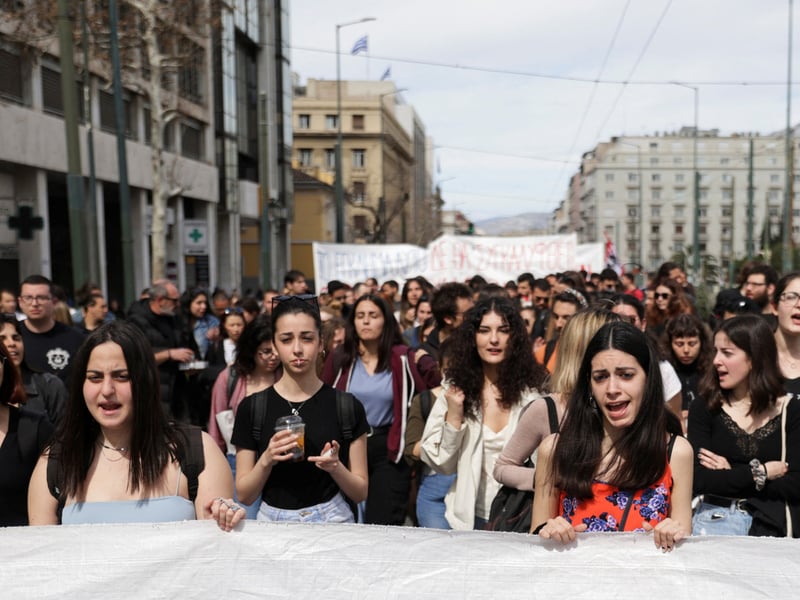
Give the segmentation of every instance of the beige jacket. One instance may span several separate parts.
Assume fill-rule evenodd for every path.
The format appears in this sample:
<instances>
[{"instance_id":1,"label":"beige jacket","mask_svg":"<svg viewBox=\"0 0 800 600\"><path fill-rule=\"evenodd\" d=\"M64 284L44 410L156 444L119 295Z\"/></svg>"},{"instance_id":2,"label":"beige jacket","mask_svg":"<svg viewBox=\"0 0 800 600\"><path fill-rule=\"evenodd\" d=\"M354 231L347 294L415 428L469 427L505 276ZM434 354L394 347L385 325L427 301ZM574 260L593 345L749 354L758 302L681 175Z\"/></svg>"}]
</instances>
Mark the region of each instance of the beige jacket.
<instances>
[{"instance_id":1,"label":"beige jacket","mask_svg":"<svg viewBox=\"0 0 800 600\"><path fill-rule=\"evenodd\" d=\"M422 438L421 459L435 471L444 474L457 473L456 479L445 497L445 516L451 527L456 530L472 530L474 526L476 498L479 486L483 459L482 421L474 418L465 418L459 431L446 422L447 403L442 390L437 396L426 423ZM512 408L509 420L513 430L518 422L522 408L541 395L537 390L530 390L522 395L522 402Z\"/></svg>"}]
</instances>

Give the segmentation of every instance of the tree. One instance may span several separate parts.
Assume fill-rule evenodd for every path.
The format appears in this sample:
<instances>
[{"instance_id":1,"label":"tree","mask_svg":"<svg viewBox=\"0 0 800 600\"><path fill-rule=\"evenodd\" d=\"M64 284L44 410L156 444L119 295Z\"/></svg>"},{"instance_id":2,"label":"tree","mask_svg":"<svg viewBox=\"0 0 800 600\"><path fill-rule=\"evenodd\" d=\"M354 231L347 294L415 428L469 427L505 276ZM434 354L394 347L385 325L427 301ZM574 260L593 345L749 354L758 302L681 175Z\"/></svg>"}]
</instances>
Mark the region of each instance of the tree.
<instances>
[{"instance_id":1,"label":"tree","mask_svg":"<svg viewBox=\"0 0 800 600\"><path fill-rule=\"evenodd\" d=\"M713 300L720 285L720 267L715 256L708 254L700 254L700 273L694 273L695 305L698 313L704 316L708 316L713 306ZM686 274L690 272L689 265L694 265L694 249L690 244L680 252L675 253L669 260L680 265Z\"/></svg>"},{"instance_id":2,"label":"tree","mask_svg":"<svg viewBox=\"0 0 800 600\"><path fill-rule=\"evenodd\" d=\"M202 84L206 61L210 58L210 32L216 24L209 0L117 0L119 7L118 34L124 87L144 97L149 105L149 130L152 178L151 274L155 280L166 276L166 210L169 199L179 196L190 187L190 182L182 181L177 156L167 157L166 135L178 136L173 124L180 115L194 112L203 102L205 89ZM41 54L50 50L56 35L57 0L21 0L0 5L6 22L2 30L8 38L21 44L27 50ZM89 68L93 74L111 82L109 0L90 1L86 14L89 35L84 41L78 14L81 0L70 0L70 10L74 27L74 38L78 44L87 42L89 50ZM79 52L74 55L82 70L86 68Z\"/></svg>"}]
</instances>

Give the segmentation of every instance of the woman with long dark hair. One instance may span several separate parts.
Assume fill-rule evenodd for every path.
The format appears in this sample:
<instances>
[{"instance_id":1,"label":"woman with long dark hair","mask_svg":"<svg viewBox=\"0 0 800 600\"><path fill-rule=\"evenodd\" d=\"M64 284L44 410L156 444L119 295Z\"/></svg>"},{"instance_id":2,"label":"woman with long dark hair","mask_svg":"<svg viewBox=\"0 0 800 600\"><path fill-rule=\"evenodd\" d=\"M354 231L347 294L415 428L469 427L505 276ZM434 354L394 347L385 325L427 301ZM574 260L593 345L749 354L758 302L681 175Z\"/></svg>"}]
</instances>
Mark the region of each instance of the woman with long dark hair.
<instances>
[{"instance_id":1,"label":"woman with long dark hair","mask_svg":"<svg viewBox=\"0 0 800 600\"><path fill-rule=\"evenodd\" d=\"M28 494L28 484L39 456L48 442L53 429L45 414L22 407L26 399L21 376L5 347L0 343L0 526L16 526L28 524L27 498Z\"/></svg>"},{"instance_id":2,"label":"woman with long dark hair","mask_svg":"<svg viewBox=\"0 0 800 600\"><path fill-rule=\"evenodd\" d=\"M589 343L559 433L546 438L539 447L533 514L534 533L564 543L574 540L577 532L654 530L655 545L665 551L671 551L676 543L691 534L692 448L678 431L670 431L657 358L644 333L629 323L615 322L602 326Z\"/></svg>"},{"instance_id":3,"label":"woman with long dark hair","mask_svg":"<svg viewBox=\"0 0 800 600\"><path fill-rule=\"evenodd\" d=\"M540 395L538 391L546 377L546 370L533 359L531 345L519 312L509 299L491 297L479 301L465 316L462 324L449 338L448 364L444 370L443 391L438 395L426 424L422 439L421 459L435 471L445 474L456 473L456 479L445 497L445 518L453 529L481 529L488 520L492 501L500 487L491 474L496 460L515 428L523 408Z\"/></svg>"},{"instance_id":4,"label":"woman with long dark hair","mask_svg":"<svg viewBox=\"0 0 800 600\"><path fill-rule=\"evenodd\" d=\"M347 501L360 502L366 497L368 484L366 451L368 426L363 406L351 396L345 398L319 379L316 368L318 357L322 350L320 313L316 295L277 296L273 301L272 316L273 345L282 366L283 375L272 387L246 397L239 406L232 441L236 448L236 488L241 501L248 503L260 500L258 521L353 522L354 516ZM301 418L304 432L277 426L279 420L288 417ZM346 411L340 409L346 400L349 404L352 421L345 422Z\"/></svg>"},{"instance_id":5,"label":"woman with long dark hair","mask_svg":"<svg viewBox=\"0 0 800 600\"><path fill-rule=\"evenodd\" d=\"M682 288L675 279L663 278L654 283L650 288L653 292L653 303L647 306L646 313L646 330L654 336L654 340L658 340L664 329L666 321L681 314L693 313L693 308Z\"/></svg>"},{"instance_id":6,"label":"woman with long dark hair","mask_svg":"<svg viewBox=\"0 0 800 600\"><path fill-rule=\"evenodd\" d=\"M703 494L703 501L695 515L695 533L723 534L800 537L800 527L792 527L800 518L800 401L785 393L778 367L776 345L767 322L759 315L742 315L724 321L715 334L713 368L703 376L700 386L700 399L693 403L689 412L688 435L696 453L694 486L696 494ZM730 522L730 528L720 531L719 526Z\"/></svg>"},{"instance_id":7,"label":"woman with long dark hair","mask_svg":"<svg viewBox=\"0 0 800 600\"><path fill-rule=\"evenodd\" d=\"M418 370L413 353L403 342L398 324L388 304L378 295L367 294L357 300L348 318L345 342L327 357L322 379L340 390L350 392L363 403L370 428L370 435L367 441L367 451L369 474L369 492L363 514L364 523L402 525L406 518L410 481L410 466L402 459L408 407L413 396L427 387Z\"/></svg>"},{"instance_id":8,"label":"woman with long dark hair","mask_svg":"<svg viewBox=\"0 0 800 600\"><path fill-rule=\"evenodd\" d=\"M693 314L680 314L666 322L665 328L661 338L662 354L674 368L681 382L681 396L682 400L681 413L681 421L685 430L688 417L689 408L692 402L699 397L698 387L701 376L712 368L713 349L709 330L699 317Z\"/></svg>"},{"instance_id":9,"label":"woman with long dark hair","mask_svg":"<svg viewBox=\"0 0 800 600\"><path fill-rule=\"evenodd\" d=\"M34 525L69 523L156 522L214 518L223 529L230 530L246 513L231 500L233 482L228 465L213 440L197 428L169 423L161 404L158 373L153 353L146 338L136 326L122 321L113 321L98 328L88 336L76 356L72 369L70 392L64 416L52 446L39 460L31 479L28 502L30 523ZM47 468L50 461L55 461L54 469Z\"/></svg>"},{"instance_id":10,"label":"woman with long dark hair","mask_svg":"<svg viewBox=\"0 0 800 600\"><path fill-rule=\"evenodd\" d=\"M183 327L181 346L193 349L195 361L207 361L210 349L220 336L220 322L210 311L207 292L201 288L194 288L183 293L180 300L180 311ZM190 421L193 425L204 426L211 400L211 387L218 371L206 365L205 369L193 369L181 373L186 380L185 385L181 387L185 397L185 403L189 410Z\"/></svg>"}]
</instances>

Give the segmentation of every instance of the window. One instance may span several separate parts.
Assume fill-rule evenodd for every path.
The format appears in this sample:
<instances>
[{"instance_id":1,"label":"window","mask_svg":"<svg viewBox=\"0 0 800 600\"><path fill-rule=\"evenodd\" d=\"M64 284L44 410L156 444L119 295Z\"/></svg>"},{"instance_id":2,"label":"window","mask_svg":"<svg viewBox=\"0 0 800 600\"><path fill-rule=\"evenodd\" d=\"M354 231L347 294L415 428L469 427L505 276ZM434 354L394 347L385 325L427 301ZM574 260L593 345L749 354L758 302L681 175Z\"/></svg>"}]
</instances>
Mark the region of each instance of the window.
<instances>
[{"instance_id":1,"label":"window","mask_svg":"<svg viewBox=\"0 0 800 600\"><path fill-rule=\"evenodd\" d=\"M181 152L184 157L195 159L201 159L203 156L202 131L202 127L199 123L192 121L186 121L181 124Z\"/></svg>"},{"instance_id":2,"label":"window","mask_svg":"<svg viewBox=\"0 0 800 600\"><path fill-rule=\"evenodd\" d=\"M707 208L703 207L700 207L698 213L699 211L699 217L702 218L706 218L707 216Z\"/></svg>"},{"instance_id":3,"label":"window","mask_svg":"<svg viewBox=\"0 0 800 600\"><path fill-rule=\"evenodd\" d=\"M312 163L312 149L306 148L299 148L298 151L298 160L301 167L310 167Z\"/></svg>"},{"instance_id":4,"label":"window","mask_svg":"<svg viewBox=\"0 0 800 600\"><path fill-rule=\"evenodd\" d=\"M336 154L335 149L325 149L325 162L326 168L331 169L331 170L335 169L336 163Z\"/></svg>"},{"instance_id":5,"label":"window","mask_svg":"<svg viewBox=\"0 0 800 600\"><path fill-rule=\"evenodd\" d=\"M684 199L685 197L685 190L683 189L676 189L674 193L676 199Z\"/></svg>"},{"instance_id":6,"label":"window","mask_svg":"<svg viewBox=\"0 0 800 600\"><path fill-rule=\"evenodd\" d=\"M365 157L366 151L363 149L354 149L352 152L352 162L353 168L365 168Z\"/></svg>"},{"instance_id":7,"label":"window","mask_svg":"<svg viewBox=\"0 0 800 600\"><path fill-rule=\"evenodd\" d=\"M606 191L605 194L605 198L610 200L614 198L614 192L612 191Z\"/></svg>"},{"instance_id":8,"label":"window","mask_svg":"<svg viewBox=\"0 0 800 600\"><path fill-rule=\"evenodd\" d=\"M679 173L675 175L675 182L678 183L683 183L685 180L685 175L681 173Z\"/></svg>"},{"instance_id":9,"label":"window","mask_svg":"<svg viewBox=\"0 0 800 600\"><path fill-rule=\"evenodd\" d=\"M700 235L704 235L707 233L707 229L705 224L699 224L698 227L699 228L698 230Z\"/></svg>"},{"instance_id":10,"label":"window","mask_svg":"<svg viewBox=\"0 0 800 600\"><path fill-rule=\"evenodd\" d=\"M723 183L725 184L729 184L733 182L733 177L732 175L728 173L724 173L721 177Z\"/></svg>"},{"instance_id":11,"label":"window","mask_svg":"<svg viewBox=\"0 0 800 600\"><path fill-rule=\"evenodd\" d=\"M650 142L649 146L650 150L657 150L658 148L658 143L656 142Z\"/></svg>"},{"instance_id":12,"label":"window","mask_svg":"<svg viewBox=\"0 0 800 600\"><path fill-rule=\"evenodd\" d=\"M769 213L770 217L778 217L779 215L779 208L777 207L770 207L769 209Z\"/></svg>"},{"instance_id":13,"label":"window","mask_svg":"<svg viewBox=\"0 0 800 600\"><path fill-rule=\"evenodd\" d=\"M605 181L608 182L613 182L614 180L614 173L606 173L605 176Z\"/></svg>"},{"instance_id":14,"label":"window","mask_svg":"<svg viewBox=\"0 0 800 600\"><path fill-rule=\"evenodd\" d=\"M651 192L651 196L653 200L660 200L661 198L660 193L661 195L661 190L659 189L652 189Z\"/></svg>"},{"instance_id":15,"label":"window","mask_svg":"<svg viewBox=\"0 0 800 600\"><path fill-rule=\"evenodd\" d=\"M674 233L677 235L682 235L683 233L683 224L676 224L674 227Z\"/></svg>"},{"instance_id":16,"label":"window","mask_svg":"<svg viewBox=\"0 0 800 600\"><path fill-rule=\"evenodd\" d=\"M674 157L673 161L675 165L678 165L683 163L683 158L681 157Z\"/></svg>"},{"instance_id":17,"label":"window","mask_svg":"<svg viewBox=\"0 0 800 600\"><path fill-rule=\"evenodd\" d=\"M677 253L683 252L684 246L682 242L675 242L674 247L674 251Z\"/></svg>"},{"instance_id":18,"label":"window","mask_svg":"<svg viewBox=\"0 0 800 600\"><path fill-rule=\"evenodd\" d=\"M99 94L100 122L101 129L110 132L116 132L116 115L114 105L114 94L101 90ZM126 137L132 139L136 139L135 131L136 131L134 115L132 107L132 103L126 92L123 97L123 108L126 130ZM166 133L165 135L165 149L166 147Z\"/></svg>"},{"instance_id":19,"label":"window","mask_svg":"<svg viewBox=\"0 0 800 600\"><path fill-rule=\"evenodd\" d=\"M659 159L656 157L651 157L650 160L650 165L655 166L657 166L659 163Z\"/></svg>"},{"instance_id":20,"label":"window","mask_svg":"<svg viewBox=\"0 0 800 600\"><path fill-rule=\"evenodd\" d=\"M337 115L333 114L329 114L325 116L325 128L330 130L331 129L338 129L338 120Z\"/></svg>"},{"instance_id":21,"label":"window","mask_svg":"<svg viewBox=\"0 0 800 600\"><path fill-rule=\"evenodd\" d=\"M780 175L778 174L771 174L770 177L770 183L773 184L779 184L780 182Z\"/></svg>"},{"instance_id":22,"label":"window","mask_svg":"<svg viewBox=\"0 0 800 600\"><path fill-rule=\"evenodd\" d=\"M708 198L708 190L700 190L700 192L699 196L700 200L707 200Z\"/></svg>"},{"instance_id":23,"label":"window","mask_svg":"<svg viewBox=\"0 0 800 600\"><path fill-rule=\"evenodd\" d=\"M628 200L638 201L639 197L639 191L636 189L630 189L632 190L628 190Z\"/></svg>"},{"instance_id":24,"label":"window","mask_svg":"<svg viewBox=\"0 0 800 600\"><path fill-rule=\"evenodd\" d=\"M20 55L4 49L0 49L0 97L19 103L23 103L23 83L22 60Z\"/></svg>"},{"instance_id":25,"label":"window","mask_svg":"<svg viewBox=\"0 0 800 600\"><path fill-rule=\"evenodd\" d=\"M353 223L354 235L357 237L364 237L366 234L366 215L354 215L353 219Z\"/></svg>"},{"instance_id":26,"label":"window","mask_svg":"<svg viewBox=\"0 0 800 600\"><path fill-rule=\"evenodd\" d=\"M352 130L364 130L364 115L352 115Z\"/></svg>"},{"instance_id":27,"label":"window","mask_svg":"<svg viewBox=\"0 0 800 600\"><path fill-rule=\"evenodd\" d=\"M769 190L767 196L768 194L768 201L771 202L776 202L780 201L781 197L780 192L779 190Z\"/></svg>"},{"instance_id":28,"label":"window","mask_svg":"<svg viewBox=\"0 0 800 600\"><path fill-rule=\"evenodd\" d=\"M61 79L61 74L59 69L56 65L56 59L42 58L41 76L43 108L47 112L59 115L64 115ZM79 119L83 121L85 110L83 98L83 85L82 81L76 81L76 88L77 104Z\"/></svg>"},{"instance_id":29,"label":"window","mask_svg":"<svg viewBox=\"0 0 800 600\"><path fill-rule=\"evenodd\" d=\"M700 184L703 185L709 185L709 184L711 180L711 176L707 174L701 174L700 177Z\"/></svg>"},{"instance_id":30,"label":"window","mask_svg":"<svg viewBox=\"0 0 800 600\"><path fill-rule=\"evenodd\" d=\"M681 205L676 205L674 208L674 216L677 218L683 218L684 214L684 207Z\"/></svg>"},{"instance_id":31,"label":"window","mask_svg":"<svg viewBox=\"0 0 800 600\"><path fill-rule=\"evenodd\" d=\"M298 117L298 129L310 129L310 125L311 115L307 114L300 114Z\"/></svg>"},{"instance_id":32,"label":"window","mask_svg":"<svg viewBox=\"0 0 800 600\"><path fill-rule=\"evenodd\" d=\"M651 181L655 183L661 181L661 175L658 173L654 173L652 174L651 175Z\"/></svg>"},{"instance_id":33,"label":"window","mask_svg":"<svg viewBox=\"0 0 800 600\"><path fill-rule=\"evenodd\" d=\"M357 182L353 182L353 202L359 205L363 205L366 199L365 194L365 183L356 181Z\"/></svg>"},{"instance_id":34,"label":"window","mask_svg":"<svg viewBox=\"0 0 800 600\"><path fill-rule=\"evenodd\" d=\"M733 207L730 205L726 205L721 207L722 215L724 217L731 217L733 214Z\"/></svg>"},{"instance_id":35,"label":"window","mask_svg":"<svg viewBox=\"0 0 800 600\"><path fill-rule=\"evenodd\" d=\"M724 157L720 159L720 164L724 166L724 165L728 165L730 162L729 158L725 157Z\"/></svg>"},{"instance_id":36,"label":"window","mask_svg":"<svg viewBox=\"0 0 800 600\"><path fill-rule=\"evenodd\" d=\"M655 235L658 235L660 231L660 225L656 224L652 225L651 226L651 233Z\"/></svg>"},{"instance_id":37,"label":"window","mask_svg":"<svg viewBox=\"0 0 800 600\"><path fill-rule=\"evenodd\" d=\"M722 196L723 200L732 200L732 191L729 189L723 189L722 192Z\"/></svg>"},{"instance_id":38,"label":"window","mask_svg":"<svg viewBox=\"0 0 800 600\"><path fill-rule=\"evenodd\" d=\"M637 208L632 207L628 207L628 217L632 218L636 218L638 213Z\"/></svg>"},{"instance_id":39,"label":"window","mask_svg":"<svg viewBox=\"0 0 800 600\"><path fill-rule=\"evenodd\" d=\"M652 206L651 209L651 217L657 218L661 216L660 210L660 206Z\"/></svg>"},{"instance_id":40,"label":"window","mask_svg":"<svg viewBox=\"0 0 800 600\"><path fill-rule=\"evenodd\" d=\"M634 183L638 182L638 174L636 173L628 173L628 182L630 183Z\"/></svg>"},{"instance_id":41,"label":"window","mask_svg":"<svg viewBox=\"0 0 800 600\"><path fill-rule=\"evenodd\" d=\"M636 224L629 224L627 228L628 236L632 236L636 235L636 231L637 227Z\"/></svg>"},{"instance_id":42,"label":"window","mask_svg":"<svg viewBox=\"0 0 800 600\"><path fill-rule=\"evenodd\" d=\"M205 52L201 47L185 39L181 45L182 53L185 57L182 63L178 69L178 88L180 96L196 104L201 104L204 100L204 80L203 75L205 64Z\"/></svg>"}]
</instances>

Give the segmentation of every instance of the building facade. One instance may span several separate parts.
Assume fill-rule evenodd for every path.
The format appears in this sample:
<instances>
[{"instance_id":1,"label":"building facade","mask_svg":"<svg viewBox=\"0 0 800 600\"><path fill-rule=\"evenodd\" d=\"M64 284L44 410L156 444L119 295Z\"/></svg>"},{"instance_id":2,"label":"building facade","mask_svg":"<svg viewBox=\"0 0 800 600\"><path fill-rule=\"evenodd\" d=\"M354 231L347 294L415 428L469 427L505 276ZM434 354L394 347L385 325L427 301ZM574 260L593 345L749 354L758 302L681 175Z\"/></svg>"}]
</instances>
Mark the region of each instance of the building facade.
<instances>
[{"instance_id":1,"label":"building facade","mask_svg":"<svg viewBox=\"0 0 800 600\"><path fill-rule=\"evenodd\" d=\"M341 81L342 169L345 196L345 243L407 243L426 244L438 228L435 224L439 214L431 184L430 162L427 157L428 144L423 123L411 106L403 104L401 93L390 81ZM294 114L295 160L300 170L324 169L333 175L336 165L336 145L338 125L337 98L337 82L309 79L304 86L295 85Z\"/></svg>"},{"instance_id":2,"label":"building facade","mask_svg":"<svg viewBox=\"0 0 800 600\"><path fill-rule=\"evenodd\" d=\"M699 176L697 232L700 254L714 256L725 274L732 262L756 254L780 235L786 182L785 137L781 134L766 135L742 134L719 136L717 130L699 131L696 137L691 127L672 134L634 137L615 137L583 155L579 171L571 177L566 199L553 214L552 229L554 233L577 232L579 243L602 242L609 236L615 243L622 262L637 263L652 271L675 254L684 253L693 246L695 219L695 171ZM800 229L794 222L800 211L793 207L793 237L797 240Z\"/></svg>"},{"instance_id":3,"label":"building facade","mask_svg":"<svg viewBox=\"0 0 800 600\"><path fill-rule=\"evenodd\" d=\"M164 150L162 175L171 192L167 205L166 273L182 289L200 285L243 288L242 226L261 220L259 181L268 179L267 192L271 204L284 208L291 203L291 99L287 45L280 33L288 28L288 0L234 0L215 4L221 12L186 34L191 43L191 60L165 73L163 89L170 115L162 133ZM0 145L0 276L3 287L15 288L20 279L32 273L42 273L69 290L74 288L71 243L76 227L71 225L67 188L67 152L59 45L54 37L27 40L15 25L16 14L10 8L0 21L0 124L4 132L4 143ZM122 209L111 64L91 56L85 93L78 87L80 158L86 208L79 232L88 254L88 278L99 283L109 297L122 301L126 280L138 292L152 280L150 248L153 179L150 95L141 91L147 86L148 60L142 48L129 49L123 59L125 139L130 211ZM121 258L123 222L130 223L133 272L126 272ZM41 217L41 227L29 231L11 227L11 216ZM288 234L283 237L282 256L279 233L273 245L273 260L281 262L281 272L288 261ZM259 128L258 107L267 105L287 112L271 116L272 128ZM81 46L74 49L79 84L84 83ZM178 2L174 3L175 16L198 24L197 15L180 12ZM285 232L290 211L284 210L275 219ZM212 4L204 0L190 4L210 12ZM130 16L132 11L120 0L121 11ZM22 11L29 21L35 13ZM288 164L289 176L281 171ZM273 49L276 38L280 52Z\"/></svg>"}]
</instances>

